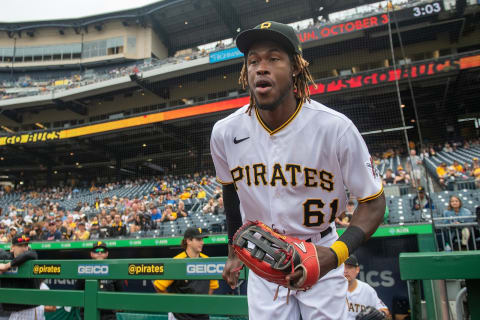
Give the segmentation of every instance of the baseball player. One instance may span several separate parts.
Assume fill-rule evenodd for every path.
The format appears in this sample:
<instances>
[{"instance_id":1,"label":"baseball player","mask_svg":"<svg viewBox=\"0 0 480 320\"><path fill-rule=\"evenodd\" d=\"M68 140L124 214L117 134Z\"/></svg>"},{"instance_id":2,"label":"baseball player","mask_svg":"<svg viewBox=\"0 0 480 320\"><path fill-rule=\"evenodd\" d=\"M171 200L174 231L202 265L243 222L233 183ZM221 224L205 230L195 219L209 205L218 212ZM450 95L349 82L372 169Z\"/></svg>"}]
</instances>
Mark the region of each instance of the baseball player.
<instances>
[{"instance_id":1,"label":"baseball player","mask_svg":"<svg viewBox=\"0 0 480 320\"><path fill-rule=\"evenodd\" d=\"M360 280L356 279L360 271L359 263L355 255L351 255L345 262L345 268L344 275L348 282L348 288L346 301L347 305L348 315L347 319L351 320L355 320L358 314L365 310L369 306L373 307L384 314L385 318L389 316L389 310L379 297L374 289L368 284Z\"/></svg>"},{"instance_id":2,"label":"baseball player","mask_svg":"<svg viewBox=\"0 0 480 320\"><path fill-rule=\"evenodd\" d=\"M91 249L90 254L91 259L96 260L103 260L108 259L109 253L108 248L105 242L101 241L97 241ZM101 291L114 292L122 292L123 290L122 280L99 280L99 288ZM100 320L112 320L117 319L115 310L107 310L105 309L100 311ZM78 279L75 284L75 290L85 290L85 279ZM83 319L84 313L83 308L80 308L80 314Z\"/></svg>"},{"instance_id":3,"label":"baseball player","mask_svg":"<svg viewBox=\"0 0 480 320\"><path fill-rule=\"evenodd\" d=\"M12 260L7 263L0 263L0 274L6 272L12 268L21 266L23 264L27 261L37 259L37 253L29 248L30 238L25 235L17 235L12 238L10 253L0 249L0 260ZM33 305L11 304L3 303L3 310L11 313L9 319L15 320L19 319L28 320L40 319L43 314L43 309ZM9 288L38 289L40 288L40 283L39 279L18 278L11 279L7 278L0 280L0 287Z\"/></svg>"},{"instance_id":4,"label":"baseball player","mask_svg":"<svg viewBox=\"0 0 480 320\"><path fill-rule=\"evenodd\" d=\"M287 300L288 290L282 286L276 295L277 286L252 272L249 273L248 286L249 315L251 319L301 319L345 319L347 315L345 304L347 282L343 274L343 263L354 250L372 235L382 220L385 208L382 184L362 137L351 121L343 115L317 102L310 100L308 86L313 80L307 68L308 63L302 56L301 46L292 27L271 20L238 34L236 45L245 56L239 82L250 92L250 103L215 124L211 135L211 152L218 180L222 185L230 245L235 233L246 220L258 220L283 234L315 243L320 267L320 280L307 291L298 291ZM359 203L350 225L339 239L335 230L334 218L342 213L347 201L345 189L358 199ZM236 286L242 264L231 244L223 276L230 286ZM302 269L286 275L286 281L294 283L304 276Z\"/></svg>"},{"instance_id":5,"label":"baseball player","mask_svg":"<svg viewBox=\"0 0 480 320\"><path fill-rule=\"evenodd\" d=\"M213 294L213 291L219 288L218 280L156 280L152 282L155 289L158 293L164 293L168 292L172 293L193 294ZM208 258L208 256L202 253L204 242L204 238L208 236L202 232L201 228L188 228L185 232L181 245L184 251L174 257L174 259L197 258ZM168 313L168 320L206 320L210 319L209 315L203 314L192 314Z\"/></svg>"}]
</instances>

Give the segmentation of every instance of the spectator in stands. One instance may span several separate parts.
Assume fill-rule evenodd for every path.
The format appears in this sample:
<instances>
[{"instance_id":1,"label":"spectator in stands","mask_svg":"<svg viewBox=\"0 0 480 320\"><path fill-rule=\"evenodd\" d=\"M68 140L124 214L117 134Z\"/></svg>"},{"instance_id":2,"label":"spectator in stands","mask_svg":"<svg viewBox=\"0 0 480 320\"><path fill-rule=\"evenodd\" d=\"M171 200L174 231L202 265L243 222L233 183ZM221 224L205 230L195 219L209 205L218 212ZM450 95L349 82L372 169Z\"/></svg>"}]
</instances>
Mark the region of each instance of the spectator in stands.
<instances>
[{"instance_id":1,"label":"spectator in stands","mask_svg":"<svg viewBox=\"0 0 480 320\"><path fill-rule=\"evenodd\" d=\"M397 176L395 177L394 184L409 184L410 182L410 177L406 172L400 164L397 168Z\"/></svg>"},{"instance_id":2,"label":"spectator in stands","mask_svg":"<svg viewBox=\"0 0 480 320\"><path fill-rule=\"evenodd\" d=\"M218 280L191 280L187 281L181 280L156 280L152 282L155 289L158 293L167 293L194 294L212 294L214 290L219 287ZM203 240L207 235L203 234L201 228L188 228L185 232L181 245L184 251L174 257L174 259L195 258L209 258L205 255L202 252L204 242ZM209 319L209 315L179 314L169 314L169 319Z\"/></svg>"},{"instance_id":3,"label":"spectator in stands","mask_svg":"<svg viewBox=\"0 0 480 320\"><path fill-rule=\"evenodd\" d=\"M416 154L416 150L412 149L413 150L410 150L410 163L412 170L412 183L414 187L418 186L420 185L420 181L422 174L422 166L421 168L422 163L422 159Z\"/></svg>"},{"instance_id":4,"label":"spectator in stands","mask_svg":"<svg viewBox=\"0 0 480 320\"><path fill-rule=\"evenodd\" d=\"M160 222L168 221L172 221L176 220L177 216L177 212L173 212L173 206L170 204L168 204L165 209L163 213L162 217L160 220Z\"/></svg>"},{"instance_id":5,"label":"spectator in stands","mask_svg":"<svg viewBox=\"0 0 480 320\"><path fill-rule=\"evenodd\" d=\"M215 205L214 200L212 197L203 208L202 210L204 214L213 213L213 212Z\"/></svg>"},{"instance_id":6,"label":"spectator in stands","mask_svg":"<svg viewBox=\"0 0 480 320\"><path fill-rule=\"evenodd\" d=\"M43 240L51 241L54 240L61 240L62 236L62 234L57 229L56 223L53 221L52 221L48 223L48 231L44 236Z\"/></svg>"},{"instance_id":7,"label":"spectator in stands","mask_svg":"<svg viewBox=\"0 0 480 320\"><path fill-rule=\"evenodd\" d=\"M480 188L480 165L478 159L479 158L473 158L472 172L471 175L472 176L474 177L476 186L478 188Z\"/></svg>"},{"instance_id":8,"label":"spectator in stands","mask_svg":"<svg viewBox=\"0 0 480 320\"><path fill-rule=\"evenodd\" d=\"M179 200L177 210L177 215L180 217L187 217L188 215L187 211L185 209L185 203L181 200Z\"/></svg>"},{"instance_id":9,"label":"spectator in stands","mask_svg":"<svg viewBox=\"0 0 480 320\"><path fill-rule=\"evenodd\" d=\"M109 235L110 237L114 237L125 236L126 234L126 228L122 221L121 220L121 216L118 214L116 214L113 221L111 226L109 230Z\"/></svg>"},{"instance_id":10,"label":"spectator in stands","mask_svg":"<svg viewBox=\"0 0 480 320\"><path fill-rule=\"evenodd\" d=\"M22 233L22 234L26 234L24 235L29 236L31 231L32 231L33 227L33 224L31 223L27 223L23 226Z\"/></svg>"},{"instance_id":11,"label":"spectator in stands","mask_svg":"<svg viewBox=\"0 0 480 320\"><path fill-rule=\"evenodd\" d=\"M191 192L190 194L191 189L190 188L186 188L182 194L181 194L179 198L182 200L190 199L191 197Z\"/></svg>"},{"instance_id":12,"label":"spectator in stands","mask_svg":"<svg viewBox=\"0 0 480 320\"><path fill-rule=\"evenodd\" d=\"M108 223L106 218L104 217L105 218L101 218L100 222L99 231L99 238L105 238L110 237L110 227Z\"/></svg>"},{"instance_id":13,"label":"spectator in stands","mask_svg":"<svg viewBox=\"0 0 480 320\"><path fill-rule=\"evenodd\" d=\"M156 207L154 206L151 210L151 219L153 222L157 222L156 221L161 219L162 215L160 212L160 210Z\"/></svg>"},{"instance_id":14,"label":"spectator in stands","mask_svg":"<svg viewBox=\"0 0 480 320\"><path fill-rule=\"evenodd\" d=\"M90 239L99 239L100 233L100 228L98 222L98 220L94 216L95 220L91 222L89 230L90 234Z\"/></svg>"},{"instance_id":15,"label":"spectator in stands","mask_svg":"<svg viewBox=\"0 0 480 320\"><path fill-rule=\"evenodd\" d=\"M43 240L43 223L42 223L37 222L33 224L33 229L30 233L29 236L32 241L35 240Z\"/></svg>"},{"instance_id":16,"label":"spectator in stands","mask_svg":"<svg viewBox=\"0 0 480 320\"><path fill-rule=\"evenodd\" d=\"M11 226L9 229L10 231L7 237L10 242L17 234L18 230L15 226Z\"/></svg>"},{"instance_id":17,"label":"spectator in stands","mask_svg":"<svg viewBox=\"0 0 480 320\"><path fill-rule=\"evenodd\" d=\"M445 162L442 162L436 169L437 177L438 175L439 182L442 186L446 186L447 170L447 166Z\"/></svg>"},{"instance_id":18,"label":"spectator in stands","mask_svg":"<svg viewBox=\"0 0 480 320\"><path fill-rule=\"evenodd\" d=\"M451 147L449 143L445 143L444 148L443 146L443 151L446 152L450 152L450 153L454 151L452 147Z\"/></svg>"},{"instance_id":19,"label":"spectator in stands","mask_svg":"<svg viewBox=\"0 0 480 320\"><path fill-rule=\"evenodd\" d=\"M428 209L435 209L432 201L429 196L425 194L425 190L424 187L420 186L417 189L417 194L413 199L413 203L412 210L417 211L417 210Z\"/></svg>"},{"instance_id":20,"label":"spectator in stands","mask_svg":"<svg viewBox=\"0 0 480 320\"><path fill-rule=\"evenodd\" d=\"M464 172L463 170L464 175L468 177L472 176L472 167L468 162L464 162L463 166Z\"/></svg>"},{"instance_id":21,"label":"spectator in stands","mask_svg":"<svg viewBox=\"0 0 480 320\"><path fill-rule=\"evenodd\" d=\"M197 194L197 199L205 199L206 197L206 193L204 189L200 189L198 193Z\"/></svg>"},{"instance_id":22,"label":"spectator in stands","mask_svg":"<svg viewBox=\"0 0 480 320\"><path fill-rule=\"evenodd\" d=\"M74 236L74 240L88 240L90 237L90 232L87 230L86 229L85 223L84 221L80 221L78 224L78 230L75 231Z\"/></svg>"},{"instance_id":23,"label":"spectator in stands","mask_svg":"<svg viewBox=\"0 0 480 320\"><path fill-rule=\"evenodd\" d=\"M395 177L392 169L388 168L385 173L384 175L383 182L384 185L390 185L395 183Z\"/></svg>"},{"instance_id":24,"label":"spectator in stands","mask_svg":"<svg viewBox=\"0 0 480 320\"><path fill-rule=\"evenodd\" d=\"M448 222L452 224L459 224L463 223L474 222L475 218L470 210L463 207L462 201L459 197L454 195L450 197L448 208L444 212L443 217L449 217ZM470 237L470 231L467 227L463 227L461 231L461 245L466 246ZM456 238L456 235L454 234L453 238ZM458 218L462 216L464 218Z\"/></svg>"},{"instance_id":25,"label":"spectator in stands","mask_svg":"<svg viewBox=\"0 0 480 320\"><path fill-rule=\"evenodd\" d=\"M4 243L8 242L7 234L6 229L2 229L4 228L0 229L0 243Z\"/></svg>"},{"instance_id":26,"label":"spectator in stands","mask_svg":"<svg viewBox=\"0 0 480 320\"><path fill-rule=\"evenodd\" d=\"M217 203L218 204L214 207L213 212L214 215L223 215L225 214L225 210L223 202L223 197L219 197Z\"/></svg>"},{"instance_id":27,"label":"spectator in stands","mask_svg":"<svg viewBox=\"0 0 480 320\"><path fill-rule=\"evenodd\" d=\"M449 204L447 210L444 211L444 217L449 217L452 219L448 219L450 223L458 224L459 223L472 222L474 218L471 212L471 211L466 208L463 207L463 204L461 199L457 196L454 195L450 197ZM472 218L466 217L468 218L455 218L457 217L461 217L462 216L472 216Z\"/></svg>"}]
</instances>

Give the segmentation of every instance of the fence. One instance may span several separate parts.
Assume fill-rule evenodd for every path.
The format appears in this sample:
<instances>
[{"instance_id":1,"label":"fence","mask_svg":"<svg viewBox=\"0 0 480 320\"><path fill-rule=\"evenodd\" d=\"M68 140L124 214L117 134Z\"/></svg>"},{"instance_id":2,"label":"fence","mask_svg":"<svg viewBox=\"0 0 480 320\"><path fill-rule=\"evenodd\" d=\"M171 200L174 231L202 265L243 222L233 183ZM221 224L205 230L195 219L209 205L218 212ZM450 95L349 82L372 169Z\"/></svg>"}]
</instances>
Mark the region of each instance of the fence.
<instances>
[{"instance_id":1,"label":"fence","mask_svg":"<svg viewBox=\"0 0 480 320\"><path fill-rule=\"evenodd\" d=\"M154 312L163 313L170 312L241 316L248 315L247 300L246 296L175 294L168 294L107 292L99 291L98 280L135 279L145 279L149 280L164 279L180 280L178 279L195 280L221 279L225 258L211 258L207 259L134 259L82 260L40 260L28 261L20 267L0 276L4 278L32 278L85 279L85 291L69 290L43 290L0 288L0 303L25 303L41 305L50 305L80 307L84 308L85 319L100 320L100 309L140 312ZM245 279L247 271L243 270L239 278Z\"/></svg>"},{"instance_id":2,"label":"fence","mask_svg":"<svg viewBox=\"0 0 480 320\"><path fill-rule=\"evenodd\" d=\"M472 222L451 223L452 217L434 218L437 242L439 250L443 251L462 250L478 250L480 247L480 228L478 222L474 222L475 216L461 216L454 219L461 219L472 220Z\"/></svg>"}]
</instances>

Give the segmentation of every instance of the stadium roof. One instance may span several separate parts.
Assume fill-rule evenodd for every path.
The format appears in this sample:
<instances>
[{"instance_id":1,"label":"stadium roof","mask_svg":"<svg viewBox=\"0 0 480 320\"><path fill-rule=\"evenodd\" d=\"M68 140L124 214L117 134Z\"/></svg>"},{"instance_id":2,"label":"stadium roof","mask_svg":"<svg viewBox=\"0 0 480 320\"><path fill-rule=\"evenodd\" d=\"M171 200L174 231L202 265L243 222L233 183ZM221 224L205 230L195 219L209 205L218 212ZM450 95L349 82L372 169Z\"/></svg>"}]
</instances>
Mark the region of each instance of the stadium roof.
<instances>
[{"instance_id":1,"label":"stadium roof","mask_svg":"<svg viewBox=\"0 0 480 320\"><path fill-rule=\"evenodd\" d=\"M94 25L101 28L101 24L114 20L122 20L125 25L136 24L152 27L171 52L233 37L240 31L254 26L266 20L273 20L285 23L290 23L310 18L317 18L320 14L324 15L365 4L378 2L378 0L357 0L347 1L325 0L302 0L298 1L286 0L177 0L163 0L142 7L80 18L55 20L6 23L0 23L0 31L5 31L11 36L16 34L21 36L21 32L32 31L36 29L49 27L66 29L72 28L79 32L83 30L88 30L88 26Z\"/></svg>"}]
</instances>

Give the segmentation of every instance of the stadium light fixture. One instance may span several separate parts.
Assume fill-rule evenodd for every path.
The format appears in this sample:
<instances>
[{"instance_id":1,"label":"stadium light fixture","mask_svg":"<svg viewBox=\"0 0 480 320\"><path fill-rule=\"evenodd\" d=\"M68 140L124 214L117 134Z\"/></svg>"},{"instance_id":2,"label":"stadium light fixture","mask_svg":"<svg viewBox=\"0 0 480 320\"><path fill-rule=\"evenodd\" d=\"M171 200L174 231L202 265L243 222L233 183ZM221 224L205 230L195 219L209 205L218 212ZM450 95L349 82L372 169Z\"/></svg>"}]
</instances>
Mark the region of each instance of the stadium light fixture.
<instances>
[{"instance_id":1,"label":"stadium light fixture","mask_svg":"<svg viewBox=\"0 0 480 320\"><path fill-rule=\"evenodd\" d=\"M144 143L142 146L143 147L147 147L147 144Z\"/></svg>"},{"instance_id":2,"label":"stadium light fixture","mask_svg":"<svg viewBox=\"0 0 480 320\"><path fill-rule=\"evenodd\" d=\"M7 127L2 125L1 127L0 125L0 129L1 128L5 131L9 132L10 133L16 133L14 131Z\"/></svg>"},{"instance_id":3,"label":"stadium light fixture","mask_svg":"<svg viewBox=\"0 0 480 320\"><path fill-rule=\"evenodd\" d=\"M72 152L70 152L70 156L73 156L75 154Z\"/></svg>"},{"instance_id":4,"label":"stadium light fixture","mask_svg":"<svg viewBox=\"0 0 480 320\"><path fill-rule=\"evenodd\" d=\"M42 129L46 129L45 128L41 123L38 122L34 124L36 125L36 126Z\"/></svg>"},{"instance_id":5,"label":"stadium light fixture","mask_svg":"<svg viewBox=\"0 0 480 320\"><path fill-rule=\"evenodd\" d=\"M3 161L4 159L4 157L0 157L0 160Z\"/></svg>"},{"instance_id":6,"label":"stadium light fixture","mask_svg":"<svg viewBox=\"0 0 480 320\"><path fill-rule=\"evenodd\" d=\"M54 173L55 174L57 174L59 172L55 170Z\"/></svg>"},{"instance_id":7,"label":"stadium light fixture","mask_svg":"<svg viewBox=\"0 0 480 320\"><path fill-rule=\"evenodd\" d=\"M186 24L184 25L188 25L188 21L183 22Z\"/></svg>"},{"instance_id":8,"label":"stadium light fixture","mask_svg":"<svg viewBox=\"0 0 480 320\"><path fill-rule=\"evenodd\" d=\"M79 166L79 162L76 162L76 166Z\"/></svg>"},{"instance_id":9,"label":"stadium light fixture","mask_svg":"<svg viewBox=\"0 0 480 320\"><path fill-rule=\"evenodd\" d=\"M405 104L403 104L402 103L401 108L405 108Z\"/></svg>"}]
</instances>

